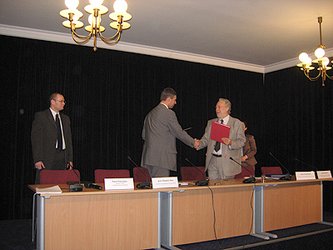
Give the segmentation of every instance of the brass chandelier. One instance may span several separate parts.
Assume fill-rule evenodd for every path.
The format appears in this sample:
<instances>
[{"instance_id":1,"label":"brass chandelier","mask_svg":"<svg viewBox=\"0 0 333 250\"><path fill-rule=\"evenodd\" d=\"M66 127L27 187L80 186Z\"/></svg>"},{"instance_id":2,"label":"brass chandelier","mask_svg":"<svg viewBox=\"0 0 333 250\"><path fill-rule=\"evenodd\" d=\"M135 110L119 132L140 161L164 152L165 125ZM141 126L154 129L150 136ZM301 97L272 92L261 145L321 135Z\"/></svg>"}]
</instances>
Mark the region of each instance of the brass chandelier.
<instances>
[{"instance_id":1,"label":"brass chandelier","mask_svg":"<svg viewBox=\"0 0 333 250\"><path fill-rule=\"evenodd\" d=\"M316 57L316 59L312 60L307 53L303 52L299 55L299 60L302 62L296 65L304 72L304 74L309 80L314 81L318 80L321 76L322 82L322 86L325 86L325 82L326 78L333 80L333 76L329 76L326 72L332 68L329 64L329 58L325 56L325 45L323 45L322 40L322 31L321 26L323 18L322 17L318 17L319 28L320 36L320 43L318 47L315 51L314 53ZM312 70L316 68L311 64L313 63L319 65L317 66L318 74L314 76L310 76L310 72Z\"/></svg>"},{"instance_id":2,"label":"brass chandelier","mask_svg":"<svg viewBox=\"0 0 333 250\"><path fill-rule=\"evenodd\" d=\"M122 31L130 28L130 24L126 22L130 20L133 17L128 13L126 12L128 6L126 0L116 0L113 5L114 12L109 15L111 20L110 27L116 30L116 32L113 36L109 37L103 36L103 32L105 31L105 27L101 25L102 19L102 15L108 13L108 8L102 5L104 0L89 0L90 4L84 7L85 11L90 14L88 18L89 25L85 26L85 30L89 33L85 36L81 35L76 32L76 30L81 28L85 25L79 19L84 15L77 8L79 4L79 0L65 0L65 3L68 9L63 10L59 11L61 16L68 19L62 23L65 27L70 29L73 40L78 44L86 44L93 36L93 50L96 51L97 49L97 36L105 43L111 45L115 45L120 41L121 37Z\"/></svg>"}]
</instances>

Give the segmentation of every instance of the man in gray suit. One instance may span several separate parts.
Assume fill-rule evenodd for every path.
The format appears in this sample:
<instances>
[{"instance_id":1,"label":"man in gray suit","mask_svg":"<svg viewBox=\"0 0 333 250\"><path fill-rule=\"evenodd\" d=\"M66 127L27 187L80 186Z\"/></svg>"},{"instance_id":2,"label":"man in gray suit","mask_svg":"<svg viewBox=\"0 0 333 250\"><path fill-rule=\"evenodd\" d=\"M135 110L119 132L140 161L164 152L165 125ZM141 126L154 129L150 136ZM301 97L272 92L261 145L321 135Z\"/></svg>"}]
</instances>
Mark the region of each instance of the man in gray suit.
<instances>
[{"instance_id":1,"label":"man in gray suit","mask_svg":"<svg viewBox=\"0 0 333 250\"><path fill-rule=\"evenodd\" d=\"M36 175L36 183L39 183L39 171L43 169L64 169L68 168L72 169L73 165L73 159L72 138L70 124L70 120L67 115L60 113L64 108L65 104L65 100L63 95L59 93L53 93L50 97L50 108L36 113L35 118L32 124L31 137L32 149L34 165L37 170Z\"/></svg>"},{"instance_id":2,"label":"man in gray suit","mask_svg":"<svg viewBox=\"0 0 333 250\"><path fill-rule=\"evenodd\" d=\"M223 179L233 179L235 175L241 172L241 166L242 148L245 142L245 136L241 121L230 116L231 108L231 104L228 99L220 98L216 105L216 112L217 118L208 121L203 137L200 139L200 143L197 150L207 147L206 160L206 172L208 169L208 175L210 180ZM210 140L211 127L212 123L217 121L230 127L230 133L229 138L221 138L223 143L219 143L211 139ZM231 157L240 164L238 164L230 159Z\"/></svg>"},{"instance_id":3,"label":"man in gray suit","mask_svg":"<svg viewBox=\"0 0 333 250\"><path fill-rule=\"evenodd\" d=\"M195 140L184 131L178 122L175 112L171 110L176 103L177 96L175 90L171 88L166 88L161 92L160 102L154 109L149 112L145 118L142 132L142 136L144 143L141 161L141 166L147 168L152 178L153 177L170 176L170 170L175 171L177 170L176 155L177 157L176 142L176 138L177 138L189 146L193 147Z\"/></svg>"}]
</instances>

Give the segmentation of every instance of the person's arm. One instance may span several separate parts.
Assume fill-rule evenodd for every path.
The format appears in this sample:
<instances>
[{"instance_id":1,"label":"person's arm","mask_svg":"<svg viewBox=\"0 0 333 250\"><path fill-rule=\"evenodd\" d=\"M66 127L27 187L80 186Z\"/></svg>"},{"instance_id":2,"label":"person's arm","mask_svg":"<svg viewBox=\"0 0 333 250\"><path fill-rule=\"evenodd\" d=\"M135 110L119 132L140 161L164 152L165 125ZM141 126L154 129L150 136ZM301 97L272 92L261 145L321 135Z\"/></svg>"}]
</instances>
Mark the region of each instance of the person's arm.
<instances>
[{"instance_id":1,"label":"person's arm","mask_svg":"<svg viewBox=\"0 0 333 250\"><path fill-rule=\"evenodd\" d=\"M197 150L203 149L203 148L207 147L208 143L210 139L210 135L211 125L210 121L208 121L206 126L204 135L202 136L200 140L200 144Z\"/></svg>"},{"instance_id":2,"label":"person's arm","mask_svg":"<svg viewBox=\"0 0 333 250\"><path fill-rule=\"evenodd\" d=\"M249 135L249 140L250 150L246 153L247 159L254 157L255 153L256 155L257 150L256 143L254 138L255 137L251 135L250 137Z\"/></svg>"},{"instance_id":3,"label":"person's arm","mask_svg":"<svg viewBox=\"0 0 333 250\"><path fill-rule=\"evenodd\" d=\"M184 131L179 123L175 113L171 110L169 110L168 121L169 128L171 132L176 138L180 140L187 145L193 147L195 142L195 139L190 136L186 131Z\"/></svg>"},{"instance_id":4,"label":"person's arm","mask_svg":"<svg viewBox=\"0 0 333 250\"><path fill-rule=\"evenodd\" d=\"M73 167L73 152L72 137L70 121L70 118L66 115L62 115L61 118L63 122L64 128L64 134L66 145L66 159L65 159L68 164L70 161Z\"/></svg>"},{"instance_id":5,"label":"person's arm","mask_svg":"<svg viewBox=\"0 0 333 250\"><path fill-rule=\"evenodd\" d=\"M225 142L229 147L232 150L239 149L243 147L245 143L246 139L243 128L242 127L242 122L236 120L234 126L236 136L233 138L232 138L229 139ZM222 140L224 139L226 138L222 138Z\"/></svg>"},{"instance_id":6,"label":"person's arm","mask_svg":"<svg viewBox=\"0 0 333 250\"><path fill-rule=\"evenodd\" d=\"M142 138L144 141L146 137L145 136L145 132L146 122L147 116L144 121L142 132Z\"/></svg>"}]
</instances>

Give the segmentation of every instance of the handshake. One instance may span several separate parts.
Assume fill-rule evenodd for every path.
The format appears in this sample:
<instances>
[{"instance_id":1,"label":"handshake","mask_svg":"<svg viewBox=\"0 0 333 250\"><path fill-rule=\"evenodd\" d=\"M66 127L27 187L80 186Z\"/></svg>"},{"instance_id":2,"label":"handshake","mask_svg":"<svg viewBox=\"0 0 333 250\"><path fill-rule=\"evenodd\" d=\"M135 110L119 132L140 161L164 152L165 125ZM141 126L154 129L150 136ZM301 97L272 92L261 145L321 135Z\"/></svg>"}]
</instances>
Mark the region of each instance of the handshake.
<instances>
[{"instance_id":1,"label":"handshake","mask_svg":"<svg viewBox=\"0 0 333 250\"><path fill-rule=\"evenodd\" d=\"M195 138L194 141L194 146L193 147L197 150L199 150L199 148L201 141L200 140Z\"/></svg>"}]
</instances>

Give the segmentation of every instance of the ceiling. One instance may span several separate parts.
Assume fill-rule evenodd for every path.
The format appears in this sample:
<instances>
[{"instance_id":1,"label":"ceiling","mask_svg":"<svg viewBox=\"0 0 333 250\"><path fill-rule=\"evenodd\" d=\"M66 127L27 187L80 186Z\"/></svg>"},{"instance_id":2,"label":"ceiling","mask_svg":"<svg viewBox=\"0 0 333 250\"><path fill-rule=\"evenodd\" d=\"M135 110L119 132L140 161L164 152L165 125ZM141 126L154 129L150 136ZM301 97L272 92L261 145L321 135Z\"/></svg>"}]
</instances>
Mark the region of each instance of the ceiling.
<instances>
[{"instance_id":1,"label":"ceiling","mask_svg":"<svg viewBox=\"0 0 333 250\"><path fill-rule=\"evenodd\" d=\"M319 44L319 31L317 17L322 16L323 43L327 46L327 55L333 56L333 0L327 0L229 0L128 0L128 11L133 17L131 21L131 29L124 31L122 38L118 45L111 47L99 41L97 46L100 47L198 62L265 73L283 68L294 66L297 61L298 54L304 50L309 53L313 52ZM0 7L0 34L14 36L33 38L74 44L69 35L69 30L63 27L61 23L64 19L59 15L59 11L66 8L63 0L1 0ZM88 0L81 0L78 9L82 11ZM109 19L106 14L102 19L103 26L108 26ZM110 10L114 1L105 1L104 5ZM86 23L87 14L81 19ZM84 34L82 29L79 33Z\"/></svg>"}]
</instances>

